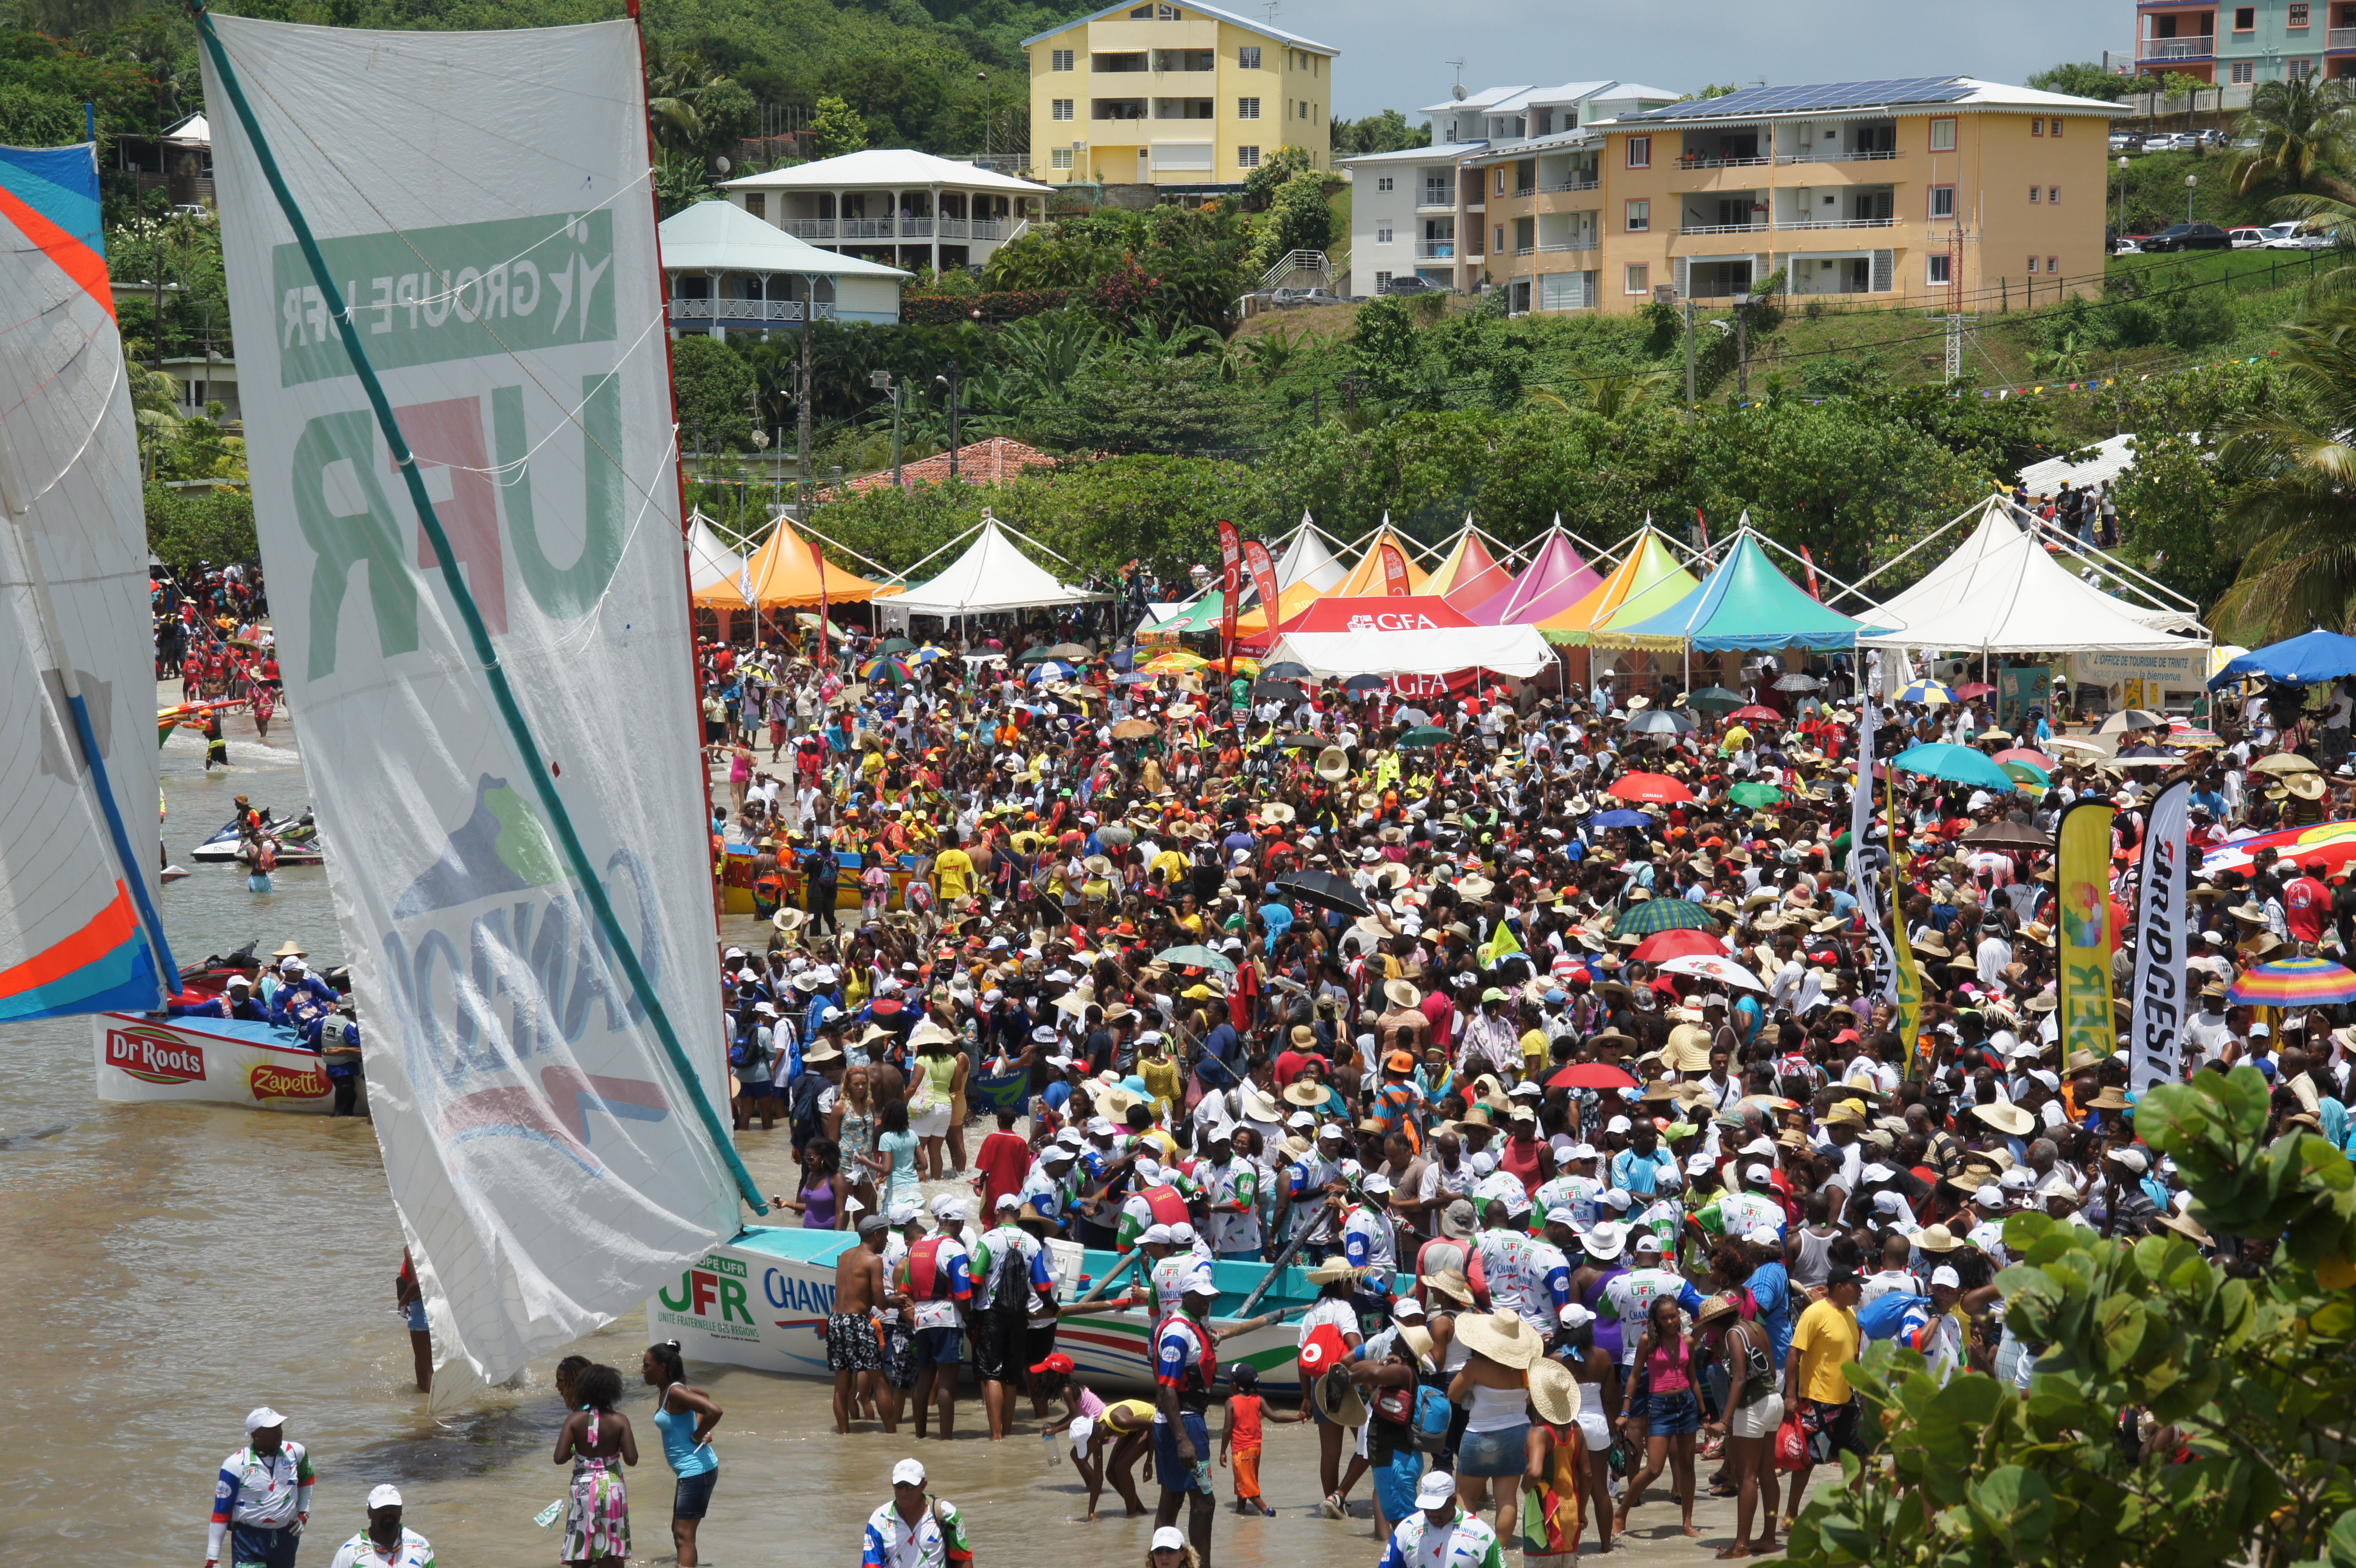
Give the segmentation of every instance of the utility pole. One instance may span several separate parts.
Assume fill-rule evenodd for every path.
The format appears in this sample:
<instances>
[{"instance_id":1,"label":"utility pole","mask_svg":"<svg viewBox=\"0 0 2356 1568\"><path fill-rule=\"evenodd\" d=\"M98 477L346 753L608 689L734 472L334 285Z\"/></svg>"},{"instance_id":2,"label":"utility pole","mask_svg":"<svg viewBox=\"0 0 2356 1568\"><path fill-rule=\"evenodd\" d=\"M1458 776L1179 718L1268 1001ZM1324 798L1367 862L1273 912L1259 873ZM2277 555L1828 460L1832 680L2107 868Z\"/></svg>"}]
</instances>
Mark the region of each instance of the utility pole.
<instances>
[{"instance_id":1,"label":"utility pole","mask_svg":"<svg viewBox=\"0 0 2356 1568\"><path fill-rule=\"evenodd\" d=\"M871 371L871 386L890 395L893 407L892 482L896 489L902 485L902 448L901 400L902 383L885 371Z\"/></svg>"},{"instance_id":2,"label":"utility pole","mask_svg":"<svg viewBox=\"0 0 2356 1568\"><path fill-rule=\"evenodd\" d=\"M1685 398L1687 410L1692 410L1697 404L1695 328L1694 305L1689 296L1683 303L1685 324Z\"/></svg>"},{"instance_id":3,"label":"utility pole","mask_svg":"<svg viewBox=\"0 0 2356 1568\"><path fill-rule=\"evenodd\" d=\"M813 425L811 403L812 382L812 339L815 325L815 278L805 276L805 304L798 361L797 409L797 479L798 485L797 517L806 522L809 514Z\"/></svg>"},{"instance_id":4,"label":"utility pole","mask_svg":"<svg viewBox=\"0 0 2356 1568\"><path fill-rule=\"evenodd\" d=\"M1746 296L1737 300L1735 304L1735 329L1738 352L1738 396L1748 396L1748 360L1747 332L1751 304L1750 298Z\"/></svg>"},{"instance_id":5,"label":"utility pole","mask_svg":"<svg viewBox=\"0 0 2356 1568\"><path fill-rule=\"evenodd\" d=\"M958 477L958 457L960 417L964 412L959 396L961 377L955 360L953 357L946 362L944 373L936 377L936 383L948 389L948 414L949 422L949 478L953 483Z\"/></svg>"}]
</instances>

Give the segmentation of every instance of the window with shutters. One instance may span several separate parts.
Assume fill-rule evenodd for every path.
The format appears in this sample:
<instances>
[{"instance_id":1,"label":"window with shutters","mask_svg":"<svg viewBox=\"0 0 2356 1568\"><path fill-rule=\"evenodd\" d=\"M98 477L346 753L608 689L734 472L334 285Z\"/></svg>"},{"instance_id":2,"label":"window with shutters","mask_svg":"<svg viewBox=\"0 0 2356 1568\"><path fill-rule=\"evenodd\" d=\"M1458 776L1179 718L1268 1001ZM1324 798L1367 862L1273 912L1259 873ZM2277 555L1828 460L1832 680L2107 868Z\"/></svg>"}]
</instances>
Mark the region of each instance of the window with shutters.
<instances>
[{"instance_id":1,"label":"window with shutters","mask_svg":"<svg viewBox=\"0 0 2356 1568\"><path fill-rule=\"evenodd\" d=\"M1237 98L1237 118L1247 120L1257 120L1261 117L1259 98L1256 96Z\"/></svg>"},{"instance_id":2,"label":"window with shutters","mask_svg":"<svg viewBox=\"0 0 2356 1568\"><path fill-rule=\"evenodd\" d=\"M1248 169L1258 167L1260 160L1260 148L1257 145L1238 145L1237 150L1237 166Z\"/></svg>"},{"instance_id":3,"label":"window with shutters","mask_svg":"<svg viewBox=\"0 0 2356 1568\"><path fill-rule=\"evenodd\" d=\"M1051 119L1059 122L1067 122L1075 120L1075 99L1055 99L1051 101Z\"/></svg>"},{"instance_id":4,"label":"window with shutters","mask_svg":"<svg viewBox=\"0 0 2356 1568\"><path fill-rule=\"evenodd\" d=\"M1377 177L1376 186L1378 192L1387 193L1394 190L1394 177L1388 176L1383 176Z\"/></svg>"},{"instance_id":5,"label":"window with shutters","mask_svg":"<svg viewBox=\"0 0 2356 1568\"><path fill-rule=\"evenodd\" d=\"M1631 263L1625 265L1623 271L1623 294L1630 295L1648 295L1650 291L1649 263Z\"/></svg>"},{"instance_id":6,"label":"window with shutters","mask_svg":"<svg viewBox=\"0 0 2356 1568\"><path fill-rule=\"evenodd\" d=\"M766 198L764 193L756 192L746 192L744 199L744 210L750 215L760 218L766 218Z\"/></svg>"},{"instance_id":7,"label":"window with shutters","mask_svg":"<svg viewBox=\"0 0 2356 1568\"><path fill-rule=\"evenodd\" d=\"M1949 254L1938 253L1926 257L1927 265L1926 281L1929 285L1941 287L1948 286L1952 281L1950 267L1952 258Z\"/></svg>"},{"instance_id":8,"label":"window with shutters","mask_svg":"<svg viewBox=\"0 0 2356 1568\"><path fill-rule=\"evenodd\" d=\"M1952 151L1956 148L1957 119L1951 116L1933 118L1930 122L1929 148L1933 152Z\"/></svg>"},{"instance_id":9,"label":"window with shutters","mask_svg":"<svg viewBox=\"0 0 2356 1568\"><path fill-rule=\"evenodd\" d=\"M1651 136L1630 136L1627 141L1625 166L1629 168L1646 168L1650 166Z\"/></svg>"},{"instance_id":10,"label":"window with shutters","mask_svg":"<svg viewBox=\"0 0 2356 1568\"><path fill-rule=\"evenodd\" d=\"M1394 228L1390 224L1377 225L1376 235L1376 243L1387 245L1393 242Z\"/></svg>"},{"instance_id":11,"label":"window with shutters","mask_svg":"<svg viewBox=\"0 0 2356 1568\"><path fill-rule=\"evenodd\" d=\"M1955 188L1952 186L1934 186L1930 188L1929 217L1933 220L1951 219L1955 215Z\"/></svg>"},{"instance_id":12,"label":"window with shutters","mask_svg":"<svg viewBox=\"0 0 2356 1568\"><path fill-rule=\"evenodd\" d=\"M1648 199L1629 199L1624 202L1624 230L1630 233L1649 231L1649 213L1650 204Z\"/></svg>"},{"instance_id":13,"label":"window with shutters","mask_svg":"<svg viewBox=\"0 0 2356 1568\"><path fill-rule=\"evenodd\" d=\"M1066 148L1051 149L1051 168L1068 170L1074 166L1074 154L1072 149Z\"/></svg>"},{"instance_id":14,"label":"window with shutters","mask_svg":"<svg viewBox=\"0 0 2356 1568\"><path fill-rule=\"evenodd\" d=\"M1258 46L1241 46L1237 51L1238 69L1256 70L1261 69L1261 48Z\"/></svg>"},{"instance_id":15,"label":"window with shutters","mask_svg":"<svg viewBox=\"0 0 2356 1568\"><path fill-rule=\"evenodd\" d=\"M1072 48L1051 50L1051 71L1067 72L1075 70L1075 52Z\"/></svg>"},{"instance_id":16,"label":"window with shutters","mask_svg":"<svg viewBox=\"0 0 2356 1568\"><path fill-rule=\"evenodd\" d=\"M1387 271L1378 271L1374 274L1375 282L1375 293L1378 295L1387 292L1394 274Z\"/></svg>"}]
</instances>

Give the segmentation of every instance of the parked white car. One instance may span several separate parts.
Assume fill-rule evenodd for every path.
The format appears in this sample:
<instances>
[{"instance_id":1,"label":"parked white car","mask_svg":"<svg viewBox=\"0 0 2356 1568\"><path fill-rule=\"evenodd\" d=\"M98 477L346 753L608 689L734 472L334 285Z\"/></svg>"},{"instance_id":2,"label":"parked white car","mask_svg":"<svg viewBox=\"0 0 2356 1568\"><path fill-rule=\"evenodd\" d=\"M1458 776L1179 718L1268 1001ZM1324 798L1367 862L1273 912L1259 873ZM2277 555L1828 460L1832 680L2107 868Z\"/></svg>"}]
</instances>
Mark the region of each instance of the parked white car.
<instances>
[{"instance_id":1,"label":"parked white car","mask_svg":"<svg viewBox=\"0 0 2356 1568\"><path fill-rule=\"evenodd\" d=\"M2228 230L2229 238L2233 249L2265 248L2273 237L2269 230L2253 227L2240 227Z\"/></svg>"}]
</instances>

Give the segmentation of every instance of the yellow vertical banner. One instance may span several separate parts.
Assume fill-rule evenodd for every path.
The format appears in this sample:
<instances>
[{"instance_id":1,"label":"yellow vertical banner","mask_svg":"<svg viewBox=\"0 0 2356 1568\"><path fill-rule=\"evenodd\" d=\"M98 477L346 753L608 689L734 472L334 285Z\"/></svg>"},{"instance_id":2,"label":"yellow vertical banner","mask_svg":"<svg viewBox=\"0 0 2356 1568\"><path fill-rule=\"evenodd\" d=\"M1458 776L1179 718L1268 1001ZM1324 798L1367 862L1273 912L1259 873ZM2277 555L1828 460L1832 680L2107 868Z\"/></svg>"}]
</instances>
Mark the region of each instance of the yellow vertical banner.
<instances>
[{"instance_id":1,"label":"yellow vertical banner","mask_svg":"<svg viewBox=\"0 0 2356 1568\"><path fill-rule=\"evenodd\" d=\"M1895 954L1894 973L1899 1030L1904 1051L1904 1077L1912 1079L1922 1016L1922 984L1908 936L1903 907L1903 882L1894 854L1900 842L1892 772L1884 777L1892 856L1889 887L1890 905L1889 929Z\"/></svg>"},{"instance_id":2,"label":"yellow vertical banner","mask_svg":"<svg viewBox=\"0 0 2356 1568\"><path fill-rule=\"evenodd\" d=\"M2064 811L2057 832L2057 926L2060 1025L2063 1058L2081 1049L2107 1057L2116 1049L2116 1032L2112 995L2113 909L2110 892L2113 805L2104 800L2079 800Z\"/></svg>"}]
</instances>

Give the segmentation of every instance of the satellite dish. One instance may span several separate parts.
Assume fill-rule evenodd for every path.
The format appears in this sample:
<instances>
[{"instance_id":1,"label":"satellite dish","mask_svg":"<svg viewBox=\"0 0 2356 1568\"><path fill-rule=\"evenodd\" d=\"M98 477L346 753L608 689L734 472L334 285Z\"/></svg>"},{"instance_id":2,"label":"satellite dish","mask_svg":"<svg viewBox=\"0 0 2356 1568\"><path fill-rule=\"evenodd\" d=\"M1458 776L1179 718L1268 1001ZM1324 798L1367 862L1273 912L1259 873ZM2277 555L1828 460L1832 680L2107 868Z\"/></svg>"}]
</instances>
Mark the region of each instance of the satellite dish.
<instances>
[{"instance_id":1,"label":"satellite dish","mask_svg":"<svg viewBox=\"0 0 2356 1568\"><path fill-rule=\"evenodd\" d=\"M1460 82L1451 86L1451 100L1459 102L1463 101L1468 95L1468 90Z\"/></svg>"},{"instance_id":2,"label":"satellite dish","mask_svg":"<svg viewBox=\"0 0 2356 1568\"><path fill-rule=\"evenodd\" d=\"M756 450L766 450L770 443L767 433L756 427L752 433L751 441Z\"/></svg>"},{"instance_id":3,"label":"satellite dish","mask_svg":"<svg viewBox=\"0 0 2356 1568\"><path fill-rule=\"evenodd\" d=\"M712 161L712 167L715 173L723 176L729 173L733 166L731 161L726 156L714 156Z\"/></svg>"}]
</instances>

